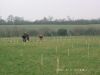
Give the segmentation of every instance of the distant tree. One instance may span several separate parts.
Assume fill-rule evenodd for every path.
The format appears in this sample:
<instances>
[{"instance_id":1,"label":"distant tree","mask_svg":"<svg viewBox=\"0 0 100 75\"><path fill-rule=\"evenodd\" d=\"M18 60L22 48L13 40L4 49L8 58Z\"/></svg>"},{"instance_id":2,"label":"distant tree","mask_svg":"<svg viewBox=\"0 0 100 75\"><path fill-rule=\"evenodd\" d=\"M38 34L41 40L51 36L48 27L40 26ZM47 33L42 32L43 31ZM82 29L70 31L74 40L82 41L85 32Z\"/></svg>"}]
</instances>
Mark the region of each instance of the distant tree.
<instances>
[{"instance_id":1,"label":"distant tree","mask_svg":"<svg viewBox=\"0 0 100 75\"><path fill-rule=\"evenodd\" d=\"M14 23L17 24L24 24L24 18L22 17L15 16L14 19Z\"/></svg>"},{"instance_id":2,"label":"distant tree","mask_svg":"<svg viewBox=\"0 0 100 75\"><path fill-rule=\"evenodd\" d=\"M2 17L0 17L0 26L1 24L3 25L7 24L5 25L14 25L12 24L18 25L16 24L23 25L30 25L35 24L39 24L43 25L41 24L45 25L43 24L47 25L52 24L53 25L57 24L55 25L81 25L94 24L100 24L100 18L96 19L90 19L92 20L84 19L80 19L74 20L71 18L69 17L71 16L67 16L67 18L64 18L60 19L62 18L55 19L51 16L41 18L43 19L38 20L38 19L34 21L24 20L24 18L22 17L16 16L14 17L13 15L9 15L7 18L7 20L2 19Z\"/></svg>"},{"instance_id":3,"label":"distant tree","mask_svg":"<svg viewBox=\"0 0 100 75\"><path fill-rule=\"evenodd\" d=\"M70 32L71 35L79 36L82 35L86 35L87 28L76 27L78 28L71 29Z\"/></svg>"},{"instance_id":4,"label":"distant tree","mask_svg":"<svg viewBox=\"0 0 100 75\"><path fill-rule=\"evenodd\" d=\"M6 24L6 21L2 19L1 15L0 17L0 25Z\"/></svg>"},{"instance_id":5,"label":"distant tree","mask_svg":"<svg viewBox=\"0 0 100 75\"><path fill-rule=\"evenodd\" d=\"M100 29L95 28L91 27L90 28L89 27L85 33L85 35L100 35Z\"/></svg>"},{"instance_id":6,"label":"distant tree","mask_svg":"<svg viewBox=\"0 0 100 75\"><path fill-rule=\"evenodd\" d=\"M65 29L58 29L57 34L60 36L64 36L68 35L67 32L67 30Z\"/></svg>"},{"instance_id":7,"label":"distant tree","mask_svg":"<svg viewBox=\"0 0 100 75\"><path fill-rule=\"evenodd\" d=\"M53 17L51 16L49 16L48 19L48 21L53 21Z\"/></svg>"},{"instance_id":8,"label":"distant tree","mask_svg":"<svg viewBox=\"0 0 100 75\"><path fill-rule=\"evenodd\" d=\"M13 15L9 15L7 19L9 25L10 24L14 24L14 16Z\"/></svg>"},{"instance_id":9,"label":"distant tree","mask_svg":"<svg viewBox=\"0 0 100 75\"><path fill-rule=\"evenodd\" d=\"M67 16L68 21L72 21L71 17L69 16Z\"/></svg>"}]
</instances>

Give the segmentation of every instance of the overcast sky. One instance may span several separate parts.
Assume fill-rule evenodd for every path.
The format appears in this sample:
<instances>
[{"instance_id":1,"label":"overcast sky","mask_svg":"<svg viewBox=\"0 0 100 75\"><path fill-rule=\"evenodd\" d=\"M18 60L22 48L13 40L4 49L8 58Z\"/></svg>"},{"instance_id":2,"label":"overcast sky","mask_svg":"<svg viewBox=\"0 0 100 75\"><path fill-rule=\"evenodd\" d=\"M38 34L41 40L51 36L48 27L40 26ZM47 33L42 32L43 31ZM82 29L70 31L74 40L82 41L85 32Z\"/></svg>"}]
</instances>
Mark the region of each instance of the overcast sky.
<instances>
[{"instance_id":1,"label":"overcast sky","mask_svg":"<svg viewBox=\"0 0 100 75\"><path fill-rule=\"evenodd\" d=\"M100 18L100 0L0 0L0 16L4 17L2 18L7 18L8 15L11 14L15 16L18 16L23 17L28 20L32 20L39 19L43 18L44 16L48 17L49 16L53 16L55 18L67 18L67 16L69 16L73 19L78 19L82 18L87 19L96 18Z\"/></svg>"}]
</instances>

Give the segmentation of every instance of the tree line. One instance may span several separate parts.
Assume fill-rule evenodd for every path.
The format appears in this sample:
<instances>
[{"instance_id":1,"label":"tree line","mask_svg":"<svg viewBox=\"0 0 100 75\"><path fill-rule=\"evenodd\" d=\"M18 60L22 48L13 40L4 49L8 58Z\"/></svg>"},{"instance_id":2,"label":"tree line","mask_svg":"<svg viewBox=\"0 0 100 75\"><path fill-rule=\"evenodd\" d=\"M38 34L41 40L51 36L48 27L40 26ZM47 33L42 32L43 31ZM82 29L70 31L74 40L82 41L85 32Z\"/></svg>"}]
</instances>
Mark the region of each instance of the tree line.
<instances>
[{"instance_id":1,"label":"tree line","mask_svg":"<svg viewBox=\"0 0 100 75\"><path fill-rule=\"evenodd\" d=\"M66 25L79 25L92 24L100 24L100 18L98 19L92 19L90 20L86 19L82 19L74 20L69 17L66 18L68 19L62 18L64 19L55 19L51 16L42 18L43 19L33 21L25 20L23 19L25 18L17 16L9 15L6 20L2 19L2 17L0 17L0 25L32 25L36 24L34 25L38 24L42 24L40 25L44 24L47 25L52 24L63 25L61 24Z\"/></svg>"},{"instance_id":2,"label":"tree line","mask_svg":"<svg viewBox=\"0 0 100 75\"><path fill-rule=\"evenodd\" d=\"M39 34L43 34L45 36L52 36L50 37L55 36L95 36L100 35L100 29L99 28L95 28L89 27L91 28L75 28L70 30L66 29L56 29L58 30L51 29L47 28L49 29L46 28L42 29L36 29L38 30L34 29L29 30L25 29L17 28L10 29L0 30L0 37L21 37L22 36L24 32L28 32L30 36L38 36Z\"/></svg>"}]
</instances>

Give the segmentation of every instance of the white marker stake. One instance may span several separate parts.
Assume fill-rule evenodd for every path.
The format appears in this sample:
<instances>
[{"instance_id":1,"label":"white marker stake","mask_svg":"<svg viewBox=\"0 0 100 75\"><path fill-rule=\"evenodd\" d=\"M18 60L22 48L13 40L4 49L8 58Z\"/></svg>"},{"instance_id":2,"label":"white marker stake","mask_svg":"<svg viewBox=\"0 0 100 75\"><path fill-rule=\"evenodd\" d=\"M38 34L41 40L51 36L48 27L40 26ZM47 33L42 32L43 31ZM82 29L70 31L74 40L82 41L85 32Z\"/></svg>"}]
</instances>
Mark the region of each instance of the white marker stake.
<instances>
[{"instance_id":1,"label":"white marker stake","mask_svg":"<svg viewBox=\"0 0 100 75\"><path fill-rule=\"evenodd\" d=\"M90 54L89 53L89 43L88 46L88 58Z\"/></svg>"},{"instance_id":2,"label":"white marker stake","mask_svg":"<svg viewBox=\"0 0 100 75\"><path fill-rule=\"evenodd\" d=\"M57 56L57 67L56 71L57 75L58 75L59 71L59 58Z\"/></svg>"},{"instance_id":3,"label":"white marker stake","mask_svg":"<svg viewBox=\"0 0 100 75\"><path fill-rule=\"evenodd\" d=\"M88 52L88 57L89 59L89 54L90 56L89 51L89 45L87 40L86 39L87 50L88 48L87 54Z\"/></svg>"}]
</instances>

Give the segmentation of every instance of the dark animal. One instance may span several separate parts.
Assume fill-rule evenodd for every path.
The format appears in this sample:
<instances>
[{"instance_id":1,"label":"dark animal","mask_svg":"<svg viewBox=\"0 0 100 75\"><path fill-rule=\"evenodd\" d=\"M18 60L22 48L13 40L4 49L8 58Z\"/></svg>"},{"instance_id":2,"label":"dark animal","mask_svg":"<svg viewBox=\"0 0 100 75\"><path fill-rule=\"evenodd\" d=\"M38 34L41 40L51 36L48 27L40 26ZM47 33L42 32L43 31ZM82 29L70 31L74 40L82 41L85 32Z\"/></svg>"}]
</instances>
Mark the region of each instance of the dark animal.
<instances>
[{"instance_id":1,"label":"dark animal","mask_svg":"<svg viewBox=\"0 0 100 75\"><path fill-rule=\"evenodd\" d=\"M29 34L28 33L24 33L22 36L23 42L29 41Z\"/></svg>"},{"instance_id":2,"label":"dark animal","mask_svg":"<svg viewBox=\"0 0 100 75\"><path fill-rule=\"evenodd\" d=\"M43 39L43 35L39 35L39 39L42 40Z\"/></svg>"}]
</instances>

